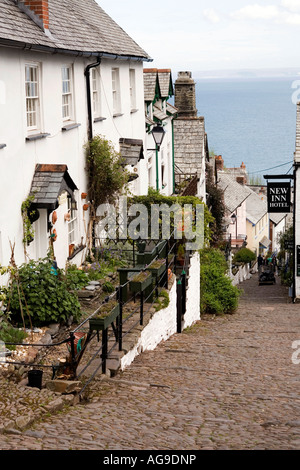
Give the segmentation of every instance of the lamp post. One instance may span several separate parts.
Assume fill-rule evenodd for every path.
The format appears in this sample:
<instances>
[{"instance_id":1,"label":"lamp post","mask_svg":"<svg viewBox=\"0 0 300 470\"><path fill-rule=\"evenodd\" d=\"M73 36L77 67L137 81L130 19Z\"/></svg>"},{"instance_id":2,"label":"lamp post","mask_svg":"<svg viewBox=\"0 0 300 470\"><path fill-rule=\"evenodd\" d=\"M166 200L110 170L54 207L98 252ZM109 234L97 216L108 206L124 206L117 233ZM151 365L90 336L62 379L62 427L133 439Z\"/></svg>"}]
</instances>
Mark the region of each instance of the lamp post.
<instances>
[{"instance_id":1,"label":"lamp post","mask_svg":"<svg viewBox=\"0 0 300 470\"><path fill-rule=\"evenodd\" d=\"M164 138L165 134L165 132L162 126L156 125L152 130L152 135L155 143L156 149L155 147L156 157L156 189L159 190L159 177L158 158L158 152L160 151L160 147Z\"/></svg>"},{"instance_id":2,"label":"lamp post","mask_svg":"<svg viewBox=\"0 0 300 470\"><path fill-rule=\"evenodd\" d=\"M232 214L231 218L233 226L235 223L236 227L236 241L237 239L237 216L235 212L234 214Z\"/></svg>"}]
</instances>

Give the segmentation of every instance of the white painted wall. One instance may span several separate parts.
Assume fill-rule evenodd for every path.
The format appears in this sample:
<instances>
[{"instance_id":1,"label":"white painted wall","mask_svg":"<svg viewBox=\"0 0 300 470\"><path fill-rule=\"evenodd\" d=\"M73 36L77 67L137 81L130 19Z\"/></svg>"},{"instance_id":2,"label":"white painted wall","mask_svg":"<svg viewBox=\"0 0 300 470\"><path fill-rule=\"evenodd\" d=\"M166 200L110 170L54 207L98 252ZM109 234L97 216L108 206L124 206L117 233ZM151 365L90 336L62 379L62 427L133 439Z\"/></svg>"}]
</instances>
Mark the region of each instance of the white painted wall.
<instances>
[{"instance_id":1,"label":"white painted wall","mask_svg":"<svg viewBox=\"0 0 300 470\"><path fill-rule=\"evenodd\" d=\"M131 364L138 355L147 350L152 350L156 348L159 343L166 340L176 333L177 329L177 283L173 275L173 283L169 292L170 300L168 307L155 313L147 325L143 329L139 338L136 344L121 360L121 369L123 370ZM190 326L200 319L200 256L197 252L192 256L189 274L190 276L187 292L186 312L182 324L182 328L184 329Z\"/></svg>"},{"instance_id":2,"label":"white painted wall","mask_svg":"<svg viewBox=\"0 0 300 470\"><path fill-rule=\"evenodd\" d=\"M1 86L0 107L0 143L5 143L6 147L0 150L1 171L0 176L0 221L2 265L8 264L10 257L9 241L15 244L15 257L17 264L24 263L21 205L29 193L36 163L67 164L69 173L78 188L77 196L78 206L78 243L83 235L85 239L84 218L80 196L82 191L86 191L85 159L83 146L87 141L87 128L88 124L86 88L84 70L87 64L94 62L94 59L88 60L58 54L54 55L15 50L0 47L0 82ZM106 119L93 125L94 134L99 134L112 141L119 152L119 137L145 140L144 100L143 81L143 63L134 61L117 61L103 60L101 66L101 113ZM42 132L50 133L49 137L33 142L26 142L25 65L28 61L40 64L41 76L41 102ZM72 64L74 72L74 119L81 126L62 133L62 91L61 68L62 64ZM58 236L55 246L56 255L60 266L64 267L68 252L68 246L66 240L66 225L63 219L65 208L60 206L58 210ZM121 108L122 116L113 117L112 108L112 88L111 71L112 67L119 67L121 91ZM136 194L146 194L148 185L146 158L138 164L139 177L132 185L132 191ZM31 244L29 251L33 257L46 255L47 235L42 232L43 219L36 223L41 239L35 247L36 241ZM130 68L136 69L136 112L132 113L130 108L129 73Z\"/></svg>"}]
</instances>

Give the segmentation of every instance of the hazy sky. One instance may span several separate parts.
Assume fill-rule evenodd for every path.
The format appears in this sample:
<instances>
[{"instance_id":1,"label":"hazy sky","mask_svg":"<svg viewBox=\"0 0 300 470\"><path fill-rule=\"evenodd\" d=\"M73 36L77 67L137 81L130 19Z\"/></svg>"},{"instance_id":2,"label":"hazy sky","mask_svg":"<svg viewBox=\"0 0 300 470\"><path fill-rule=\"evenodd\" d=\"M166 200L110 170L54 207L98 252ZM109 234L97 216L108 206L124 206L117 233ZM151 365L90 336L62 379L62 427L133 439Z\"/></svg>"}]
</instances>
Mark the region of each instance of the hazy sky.
<instances>
[{"instance_id":1,"label":"hazy sky","mask_svg":"<svg viewBox=\"0 0 300 470\"><path fill-rule=\"evenodd\" d=\"M96 0L99 4L154 60L148 66L153 67L170 68L174 71L183 70L201 71L227 69L300 67L300 0L185 0L152 0L148 2L141 0Z\"/></svg>"}]
</instances>

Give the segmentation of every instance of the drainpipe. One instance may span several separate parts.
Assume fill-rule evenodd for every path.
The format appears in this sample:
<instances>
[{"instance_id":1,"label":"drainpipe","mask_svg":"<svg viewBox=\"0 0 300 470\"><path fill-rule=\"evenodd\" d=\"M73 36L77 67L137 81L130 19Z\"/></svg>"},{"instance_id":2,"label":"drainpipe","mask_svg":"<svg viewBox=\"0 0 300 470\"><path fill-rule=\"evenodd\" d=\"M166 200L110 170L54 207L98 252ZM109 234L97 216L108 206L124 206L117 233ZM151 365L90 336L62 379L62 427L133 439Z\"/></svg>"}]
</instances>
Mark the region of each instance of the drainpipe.
<instances>
[{"instance_id":1,"label":"drainpipe","mask_svg":"<svg viewBox=\"0 0 300 470\"><path fill-rule=\"evenodd\" d=\"M174 121L172 118L172 172L173 194L175 194L175 151L174 134Z\"/></svg>"},{"instance_id":2,"label":"drainpipe","mask_svg":"<svg viewBox=\"0 0 300 470\"><path fill-rule=\"evenodd\" d=\"M90 70L100 65L101 63L101 59L102 58L98 57L97 62L90 64L85 68L85 72L84 73L86 78L87 98L88 118L88 135L89 141L91 141L93 137L93 133L92 112L91 94L90 77Z\"/></svg>"}]
</instances>

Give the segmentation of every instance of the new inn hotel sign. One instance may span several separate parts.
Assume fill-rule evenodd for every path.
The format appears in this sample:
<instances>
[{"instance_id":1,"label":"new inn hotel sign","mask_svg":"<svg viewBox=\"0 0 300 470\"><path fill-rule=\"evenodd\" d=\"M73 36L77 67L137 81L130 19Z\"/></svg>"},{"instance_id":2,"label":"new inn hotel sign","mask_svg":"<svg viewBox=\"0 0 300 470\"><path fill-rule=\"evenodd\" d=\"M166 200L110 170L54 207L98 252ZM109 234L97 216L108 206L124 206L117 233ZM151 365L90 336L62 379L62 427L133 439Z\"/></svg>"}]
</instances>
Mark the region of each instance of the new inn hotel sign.
<instances>
[{"instance_id":1,"label":"new inn hotel sign","mask_svg":"<svg viewBox=\"0 0 300 470\"><path fill-rule=\"evenodd\" d=\"M271 213L277 212L280 213L286 213L290 212L291 202L291 186L290 182L277 182L275 183L268 183L267 187L268 205L268 212Z\"/></svg>"}]
</instances>

